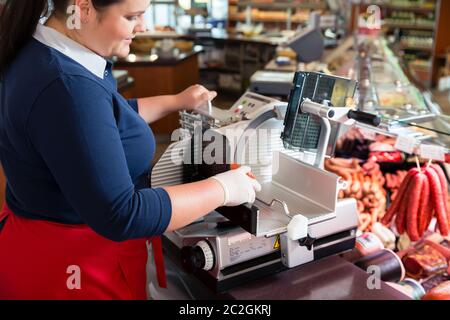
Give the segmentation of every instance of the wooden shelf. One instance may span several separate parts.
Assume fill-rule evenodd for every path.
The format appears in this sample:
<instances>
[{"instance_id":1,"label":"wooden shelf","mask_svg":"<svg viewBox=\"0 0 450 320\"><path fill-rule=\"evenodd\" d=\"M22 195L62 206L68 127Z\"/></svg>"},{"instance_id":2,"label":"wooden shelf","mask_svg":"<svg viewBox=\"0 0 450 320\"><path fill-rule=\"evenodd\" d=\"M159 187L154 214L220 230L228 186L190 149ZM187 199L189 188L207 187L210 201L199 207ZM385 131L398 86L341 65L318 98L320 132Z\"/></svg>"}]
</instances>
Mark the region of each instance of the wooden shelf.
<instances>
[{"instance_id":1,"label":"wooden shelf","mask_svg":"<svg viewBox=\"0 0 450 320\"><path fill-rule=\"evenodd\" d=\"M428 47L415 46L405 45L401 44L398 49L407 50L423 51L430 52L430 54L433 50L432 48Z\"/></svg>"},{"instance_id":2,"label":"wooden shelf","mask_svg":"<svg viewBox=\"0 0 450 320\"><path fill-rule=\"evenodd\" d=\"M377 5L378 6L382 9L393 10L405 11L421 13L432 13L436 12L436 6L432 7L416 5L396 5L386 1L381 2L377 1L362 1L364 2L360 4L363 6Z\"/></svg>"},{"instance_id":3,"label":"wooden shelf","mask_svg":"<svg viewBox=\"0 0 450 320\"><path fill-rule=\"evenodd\" d=\"M282 23L286 23L286 18L280 19L282 18L256 18L252 17L251 20L253 22L263 22ZM245 17L237 17L229 16L228 20L233 21L245 22L246 21ZM291 18L291 22L297 24L306 22L306 20L292 19Z\"/></svg>"},{"instance_id":4,"label":"wooden shelf","mask_svg":"<svg viewBox=\"0 0 450 320\"><path fill-rule=\"evenodd\" d=\"M437 8L432 8L416 6L401 6L389 4L382 4L384 5L379 5L389 10L409 11L413 12L422 13L435 13L436 9Z\"/></svg>"},{"instance_id":5,"label":"wooden shelf","mask_svg":"<svg viewBox=\"0 0 450 320\"><path fill-rule=\"evenodd\" d=\"M327 6L323 3L319 5L318 4L298 3L280 3L276 2L272 3L255 3L251 1L238 1L237 6L240 7L244 7L251 6L252 8L265 9L279 10L296 9L327 9Z\"/></svg>"},{"instance_id":6,"label":"wooden shelf","mask_svg":"<svg viewBox=\"0 0 450 320\"><path fill-rule=\"evenodd\" d=\"M422 25L415 25L401 24L397 24L387 23L382 26L390 29L394 29L398 28L401 29L420 30L434 30L434 26Z\"/></svg>"},{"instance_id":7,"label":"wooden shelf","mask_svg":"<svg viewBox=\"0 0 450 320\"><path fill-rule=\"evenodd\" d=\"M252 11L250 21L257 23L282 23L286 24L290 23L295 26L306 23L308 19L307 17L309 13L307 9L325 10L329 8L325 0L323 0L319 3L300 2L296 0L281 2L274 2L268 3L256 2L245 0L247 1L228 1L230 7L232 6L234 10L229 10L228 22L232 24L236 22L247 22L247 13L246 8L251 7ZM260 15L256 13L260 11ZM270 11L273 13L271 16Z\"/></svg>"}]
</instances>

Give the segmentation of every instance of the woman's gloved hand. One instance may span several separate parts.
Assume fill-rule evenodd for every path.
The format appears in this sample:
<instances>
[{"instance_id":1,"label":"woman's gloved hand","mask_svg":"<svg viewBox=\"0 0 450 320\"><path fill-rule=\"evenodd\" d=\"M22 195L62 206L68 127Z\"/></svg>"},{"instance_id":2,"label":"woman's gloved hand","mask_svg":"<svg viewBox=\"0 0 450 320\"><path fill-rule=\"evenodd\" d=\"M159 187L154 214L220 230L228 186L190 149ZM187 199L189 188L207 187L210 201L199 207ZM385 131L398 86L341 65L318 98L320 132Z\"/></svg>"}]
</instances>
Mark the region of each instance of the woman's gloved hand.
<instances>
[{"instance_id":1,"label":"woman's gloved hand","mask_svg":"<svg viewBox=\"0 0 450 320\"><path fill-rule=\"evenodd\" d=\"M224 202L221 206L235 206L247 203L251 203L255 202L256 192L261 191L261 186L256 179L251 177L251 168L247 166L242 166L237 169L228 171L217 175L210 178L219 182L224 190Z\"/></svg>"},{"instance_id":2,"label":"woman's gloved hand","mask_svg":"<svg viewBox=\"0 0 450 320\"><path fill-rule=\"evenodd\" d=\"M208 90L204 87L200 85L193 85L188 88L176 96L179 102L180 106L184 109L190 110L194 110L200 107L205 105L209 101L213 100L217 96L217 92Z\"/></svg>"}]
</instances>

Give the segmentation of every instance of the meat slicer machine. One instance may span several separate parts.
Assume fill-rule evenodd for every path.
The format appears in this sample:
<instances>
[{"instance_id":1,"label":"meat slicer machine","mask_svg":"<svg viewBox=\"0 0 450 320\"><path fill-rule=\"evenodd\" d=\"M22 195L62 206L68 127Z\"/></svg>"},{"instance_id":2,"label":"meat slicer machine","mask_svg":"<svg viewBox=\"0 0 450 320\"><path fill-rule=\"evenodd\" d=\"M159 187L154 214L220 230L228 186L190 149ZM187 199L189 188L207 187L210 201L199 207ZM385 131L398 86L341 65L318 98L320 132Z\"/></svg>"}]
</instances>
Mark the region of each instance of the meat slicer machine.
<instances>
[{"instance_id":1,"label":"meat slicer machine","mask_svg":"<svg viewBox=\"0 0 450 320\"><path fill-rule=\"evenodd\" d=\"M179 140L171 145L153 169L152 178L153 187L172 185L200 180L229 169L234 164L250 166L254 175L262 185L262 191L258 192L254 203L233 207L221 207L204 218L179 230L164 235L163 240L166 253L215 292L223 292L246 281L294 267L334 254L341 253L354 247L357 224L356 200L352 199L338 200L338 192L347 185L338 176L323 169L325 155L333 151L334 139L341 125L352 126L357 120L377 126L381 120L373 115L353 110L355 103L353 99L358 84L348 79L311 72L297 72L288 104L247 91L229 110L211 107L192 112L181 112Z\"/></svg>"}]
</instances>

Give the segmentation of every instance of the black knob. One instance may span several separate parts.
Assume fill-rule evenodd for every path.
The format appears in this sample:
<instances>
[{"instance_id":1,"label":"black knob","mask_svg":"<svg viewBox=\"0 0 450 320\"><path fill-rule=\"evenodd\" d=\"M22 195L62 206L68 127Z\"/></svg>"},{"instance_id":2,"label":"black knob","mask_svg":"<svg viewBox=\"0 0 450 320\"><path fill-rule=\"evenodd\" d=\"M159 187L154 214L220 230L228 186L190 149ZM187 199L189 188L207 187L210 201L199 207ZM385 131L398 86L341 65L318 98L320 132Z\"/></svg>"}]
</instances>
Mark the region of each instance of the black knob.
<instances>
[{"instance_id":1,"label":"black knob","mask_svg":"<svg viewBox=\"0 0 450 320\"><path fill-rule=\"evenodd\" d=\"M381 123L381 118L378 116L374 114L358 111L357 111L352 110L348 112L348 118L353 119L359 122L367 124L373 126L378 127Z\"/></svg>"},{"instance_id":2,"label":"black knob","mask_svg":"<svg viewBox=\"0 0 450 320\"><path fill-rule=\"evenodd\" d=\"M213 251L210 244L206 241L201 241L195 246L186 246L181 249L182 265L186 271L194 273L199 270L203 270L210 271L214 266L214 256Z\"/></svg>"},{"instance_id":3,"label":"black knob","mask_svg":"<svg viewBox=\"0 0 450 320\"><path fill-rule=\"evenodd\" d=\"M186 271L193 273L194 272L199 269L202 269L205 263L205 259L199 247L194 247L188 246L190 247L183 247L181 251L182 259L182 264Z\"/></svg>"},{"instance_id":4,"label":"black knob","mask_svg":"<svg viewBox=\"0 0 450 320\"><path fill-rule=\"evenodd\" d=\"M298 240L299 245L307 247L308 250L311 251L313 245L316 240L316 238L310 237L309 233L306 237Z\"/></svg>"}]
</instances>

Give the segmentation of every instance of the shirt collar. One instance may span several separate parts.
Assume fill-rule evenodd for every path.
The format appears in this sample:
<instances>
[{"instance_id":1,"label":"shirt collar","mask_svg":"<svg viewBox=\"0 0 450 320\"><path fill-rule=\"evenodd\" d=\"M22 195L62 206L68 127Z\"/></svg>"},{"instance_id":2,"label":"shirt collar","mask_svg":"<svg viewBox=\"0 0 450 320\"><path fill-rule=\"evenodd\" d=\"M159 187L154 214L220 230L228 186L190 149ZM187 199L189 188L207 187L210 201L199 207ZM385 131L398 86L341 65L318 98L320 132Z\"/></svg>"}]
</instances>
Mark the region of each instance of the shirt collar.
<instances>
[{"instance_id":1,"label":"shirt collar","mask_svg":"<svg viewBox=\"0 0 450 320\"><path fill-rule=\"evenodd\" d=\"M34 38L40 42L62 53L77 62L83 66L99 78L104 79L104 72L108 62L102 57L78 43L72 40L54 29L38 23Z\"/></svg>"}]
</instances>

